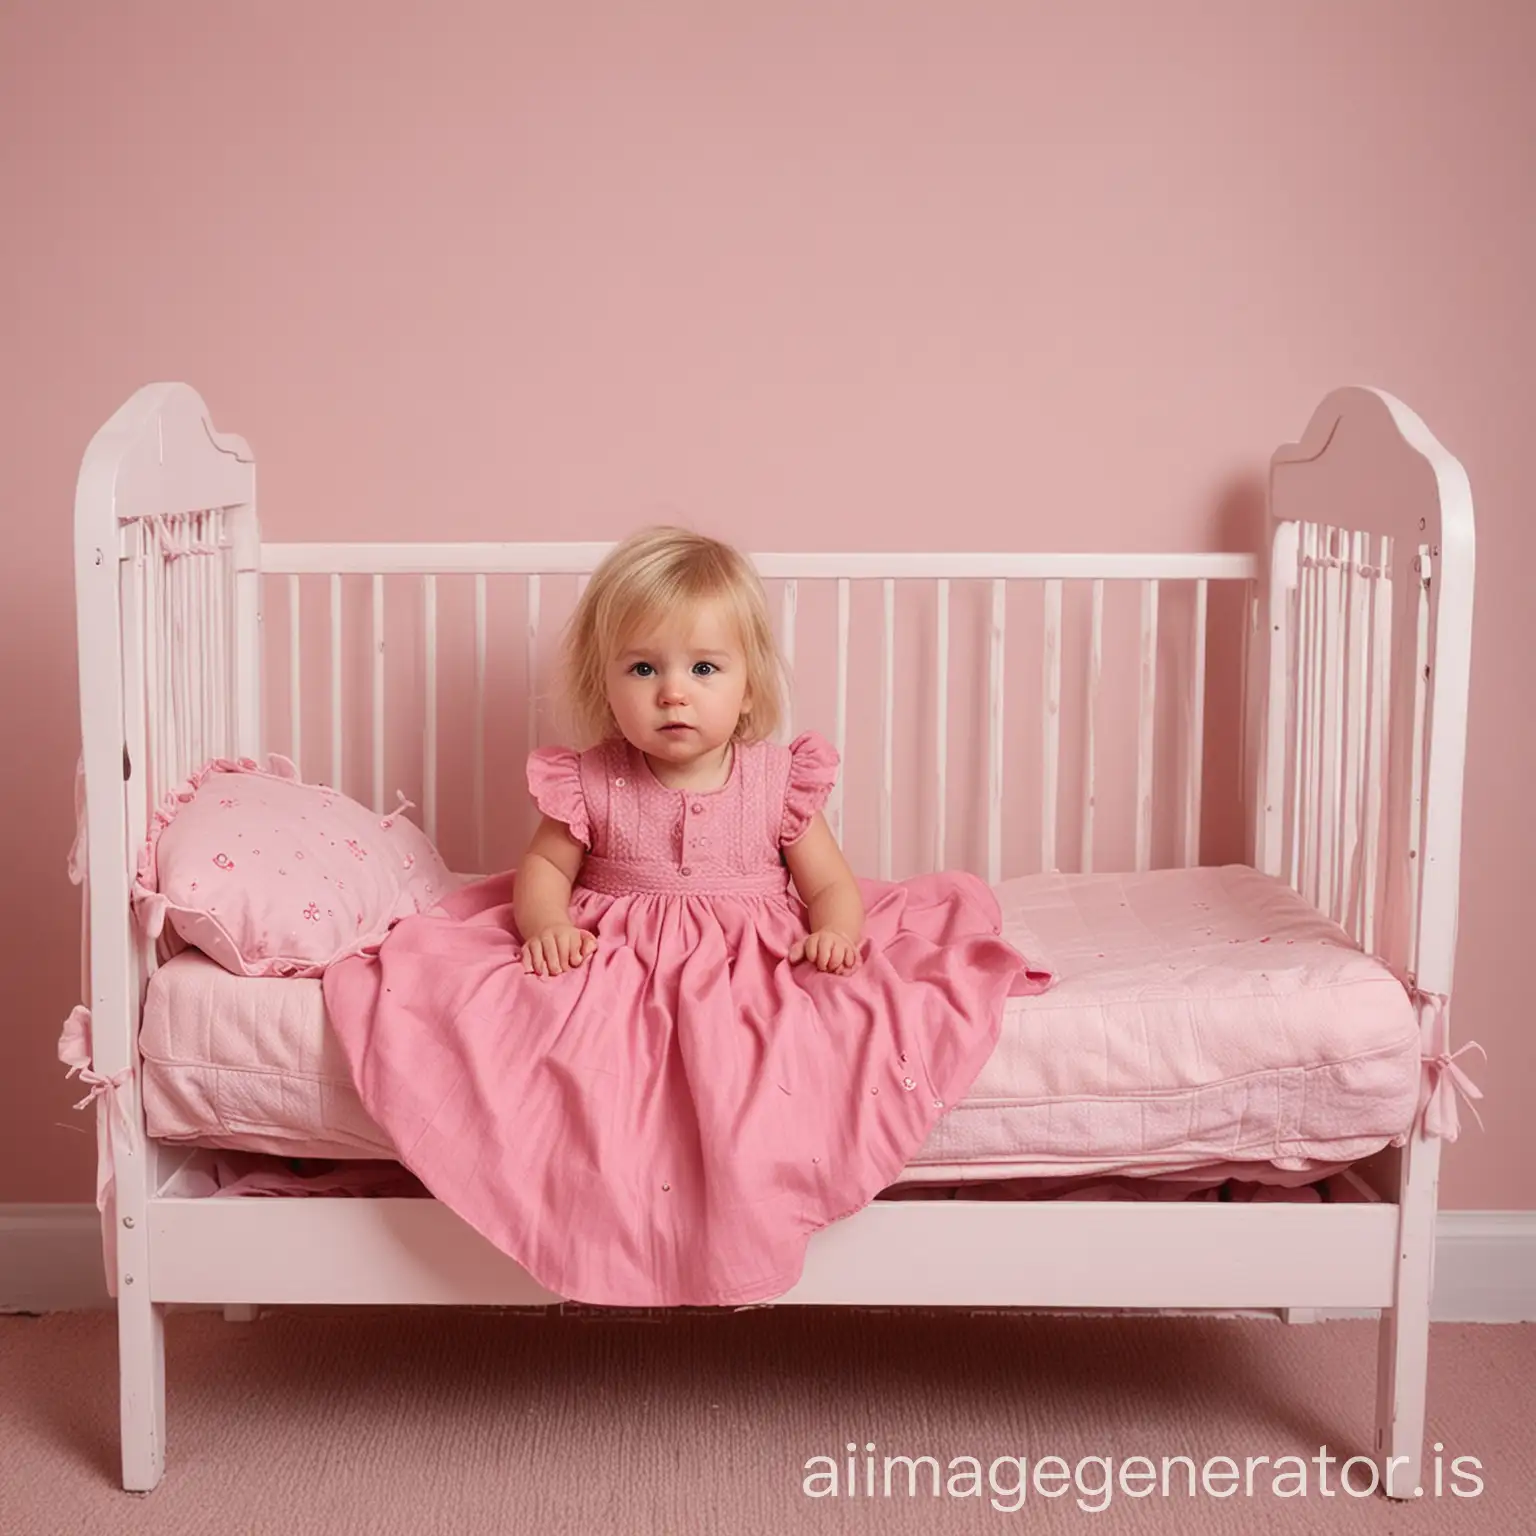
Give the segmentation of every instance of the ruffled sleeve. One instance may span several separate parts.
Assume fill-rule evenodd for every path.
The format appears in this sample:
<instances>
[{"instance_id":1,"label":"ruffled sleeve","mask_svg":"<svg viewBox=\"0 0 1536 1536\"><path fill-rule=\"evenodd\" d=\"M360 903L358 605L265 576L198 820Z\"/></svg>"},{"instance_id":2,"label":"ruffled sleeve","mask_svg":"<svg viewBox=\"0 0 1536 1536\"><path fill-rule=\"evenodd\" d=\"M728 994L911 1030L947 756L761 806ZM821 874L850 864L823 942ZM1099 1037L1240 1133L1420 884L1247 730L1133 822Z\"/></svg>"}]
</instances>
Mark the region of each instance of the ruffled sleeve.
<instances>
[{"instance_id":1,"label":"ruffled sleeve","mask_svg":"<svg viewBox=\"0 0 1536 1536\"><path fill-rule=\"evenodd\" d=\"M527 764L527 779L530 792L541 813L566 825L577 840L590 849L591 837L587 807L581 783L579 754L569 749L560 747L539 748L530 754Z\"/></svg>"},{"instance_id":2,"label":"ruffled sleeve","mask_svg":"<svg viewBox=\"0 0 1536 1536\"><path fill-rule=\"evenodd\" d=\"M780 833L780 844L786 845L797 841L808 829L814 816L824 805L836 780L840 760L837 752L824 738L813 732L807 732L796 738L789 746L790 761Z\"/></svg>"}]
</instances>

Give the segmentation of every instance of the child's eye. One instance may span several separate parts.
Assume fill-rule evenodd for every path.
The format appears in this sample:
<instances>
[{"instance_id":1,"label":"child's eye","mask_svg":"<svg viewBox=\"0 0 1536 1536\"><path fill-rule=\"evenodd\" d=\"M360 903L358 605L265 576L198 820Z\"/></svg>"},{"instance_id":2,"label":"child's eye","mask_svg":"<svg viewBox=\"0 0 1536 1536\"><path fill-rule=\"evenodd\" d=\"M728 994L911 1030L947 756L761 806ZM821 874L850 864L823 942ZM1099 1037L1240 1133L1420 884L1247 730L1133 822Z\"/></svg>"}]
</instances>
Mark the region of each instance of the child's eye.
<instances>
[{"instance_id":1,"label":"child's eye","mask_svg":"<svg viewBox=\"0 0 1536 1536\"><path fill-rule=\"evenodd\" d=\"M718 670L715 664L705 661L695 663L692 670L695 675L702 676L707 676L712 674Z\"/></svg>"},{"instance_id":2,"label":"child's eye","mask_svg":"<svg viewBox=\"0 0 1536 1536\"><path fill-rule=\"evenodd\" d=\"M641 677L648 677L653 675L654 669L649 662L637 662L632 665L630 669L631 674Z\"/></svg>"}]
</instances>

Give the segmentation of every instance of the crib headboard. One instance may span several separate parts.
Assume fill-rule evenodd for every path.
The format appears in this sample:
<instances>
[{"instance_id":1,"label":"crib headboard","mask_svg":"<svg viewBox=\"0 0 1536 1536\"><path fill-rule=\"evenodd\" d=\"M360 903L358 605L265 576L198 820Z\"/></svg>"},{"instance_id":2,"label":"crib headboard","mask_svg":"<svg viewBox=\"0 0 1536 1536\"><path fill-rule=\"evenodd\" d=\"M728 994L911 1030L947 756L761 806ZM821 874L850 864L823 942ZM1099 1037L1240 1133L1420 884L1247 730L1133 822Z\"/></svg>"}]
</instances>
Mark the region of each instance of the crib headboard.
<instances>
[{"instance_id":1,"label":"crib headboard","mask_svg":"<svg viewBox=\"0 0 1536 1536\"><path fill-rule=\"evenodd\" d=\"M88 869L86 914L93 1067L109 1078L134 1065L141 999L154 959L130 918L129 892L151 813L164 792L210 755L230 755L255 735L259 696L257 652L239 639L257 628L258 536L253 458L243 439L213 431L202 399L184 384L155 384L139 389L97 432L86 451L78 478L74 514L78 656ZM117 1153L119 1180L153 1177L153 1167L139 1168L135 1159L156 1155L137 1138L125 1138Z\"/></svg>"},{"instance_id":2,"label":"crib headboard","mask_svg":"<svg viewBox=\"0 0 1536 1536\"><path fill-rule=\"evenodd\" d=\"M1270 507L1275 522L1269 578L1267 705L1263 715L1262 783L1258 807L1258 865L1289 882L1424 992L1450 995L1455 945L1475 556L1472 500L1466 472L1407 406L1379 390L1346 387L1325 397L1298 443L1281 446L1271 460Z\"/></svg>"}]
</instances>

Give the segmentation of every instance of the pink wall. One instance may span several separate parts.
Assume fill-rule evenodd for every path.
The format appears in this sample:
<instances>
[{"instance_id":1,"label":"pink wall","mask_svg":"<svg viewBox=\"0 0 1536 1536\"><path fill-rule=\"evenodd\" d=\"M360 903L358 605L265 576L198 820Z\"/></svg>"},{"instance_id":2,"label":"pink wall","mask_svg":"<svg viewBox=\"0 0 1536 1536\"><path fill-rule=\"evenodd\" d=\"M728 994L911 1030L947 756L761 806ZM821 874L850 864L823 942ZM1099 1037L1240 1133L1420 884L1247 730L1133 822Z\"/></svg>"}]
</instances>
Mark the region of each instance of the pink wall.
<instances>
[{"instance_id":1,"label":"pink wall","mask_svg":"<svg viewBox=\"0 0 1536 1536\"><path fill-rule=\"evenodd\" d=\"M0 704L12 735L0 762L11 914L0 935L7 1004L0 1044L0 1201L88 1199L92 1149L52 1054L58 1023L77 996L76 895L63 878L77 745L69 511L78 460L94 428L141 382L185 378L258 450L266 530L284 536L612 537L666 508L778 547L1216 548L1241 536L1226 513L1330 385L1370 381L1402 395L1470 469L1482 555L1472 711L1458 1029L1490 1048L1485 1121L1449 1152L1442 1191L1450 1207L1536 1207L1536 1034L1526 1026L1527 885L1536 824L1536 728L1519 692L1536 625L1522 573L1536 565L1523 464L1536 353L1536 236L1523 190L1536 183L1536 99L1527 88L1536 12L1519 2L1218 6L1199 0L1049 5L1008 0L865 4L405 5L95 7L92 20L36 0L0 12L0 285L8 321L0 358L0 521L12 556L0 565Z\"/></svg>"}]
</instances>

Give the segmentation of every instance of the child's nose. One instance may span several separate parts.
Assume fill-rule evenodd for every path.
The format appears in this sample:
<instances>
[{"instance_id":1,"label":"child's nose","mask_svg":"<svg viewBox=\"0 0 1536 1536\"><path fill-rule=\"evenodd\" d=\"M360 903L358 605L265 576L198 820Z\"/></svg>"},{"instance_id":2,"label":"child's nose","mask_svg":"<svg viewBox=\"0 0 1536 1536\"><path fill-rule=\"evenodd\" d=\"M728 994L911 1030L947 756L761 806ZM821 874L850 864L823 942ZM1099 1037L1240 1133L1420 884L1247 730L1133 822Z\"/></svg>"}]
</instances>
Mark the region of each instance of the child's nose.
<instances>
[{"instance_id":1,"label":"child's nose","mask_svg":"<svg viewBox=\"0 0 1536 1536\"><path fill-rule=\"evenodd\" d=\"M686 698L685 678L664 673L660 681L660 693L664 702L683 702Z\"/></svg>"}]
</instances>

